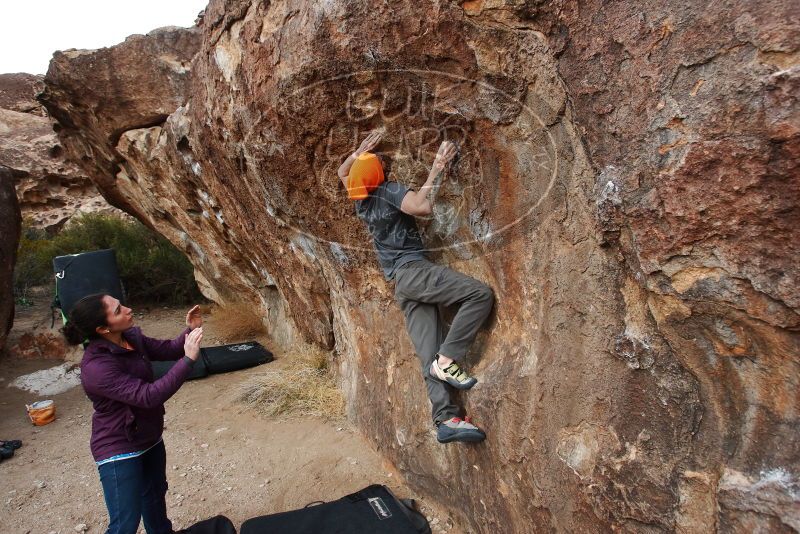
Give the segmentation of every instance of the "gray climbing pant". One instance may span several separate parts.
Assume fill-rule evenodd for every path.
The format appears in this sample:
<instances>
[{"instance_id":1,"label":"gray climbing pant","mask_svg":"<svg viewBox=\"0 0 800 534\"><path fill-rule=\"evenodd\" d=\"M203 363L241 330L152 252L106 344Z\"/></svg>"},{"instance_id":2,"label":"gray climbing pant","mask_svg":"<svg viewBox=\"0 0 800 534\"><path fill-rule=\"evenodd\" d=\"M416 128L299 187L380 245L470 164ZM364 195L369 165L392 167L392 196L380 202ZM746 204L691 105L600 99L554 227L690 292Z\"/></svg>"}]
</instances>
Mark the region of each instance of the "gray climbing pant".
<instances>
[{"instance_id":1,"label":"gray climbing pant","mask_svg":"<svg viewBox=\"0 0 800 534\"><path fill-rule=\"evenodd\" d=\"M494 302L492 289L478 280L426 260L414 260L399 267L395 274L395 297L404 313L407 330L421 363L429 398L432 404L433 420L437 423L459 415L460 409L451 402L449 385L429 376L431 364L438 353L458 361L462 360L480 328L490 313ZM446 326L439 310L438 305L449 306L456 304L460 305L449 329L445 334Z\"/></svg>"}]
</instances>

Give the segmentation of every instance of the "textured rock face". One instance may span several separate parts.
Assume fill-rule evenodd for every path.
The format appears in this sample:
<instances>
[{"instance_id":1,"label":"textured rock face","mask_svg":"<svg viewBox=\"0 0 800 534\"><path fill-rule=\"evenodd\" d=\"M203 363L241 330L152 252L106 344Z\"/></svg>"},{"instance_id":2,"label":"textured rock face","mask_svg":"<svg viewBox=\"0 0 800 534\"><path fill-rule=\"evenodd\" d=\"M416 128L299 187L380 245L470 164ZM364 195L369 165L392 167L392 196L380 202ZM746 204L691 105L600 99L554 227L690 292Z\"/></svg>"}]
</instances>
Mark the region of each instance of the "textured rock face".
<instances>
[{"instance_id":1,"label":"textured rock face","mask_svg":"<svg viewBox=\"0 0 800 534\"><path fill-rule=\"evenodd\" d=\"M0 74L0 163L10 168L15 175L16 189L23 217L29 219L32 226L45 229L58 229L71 217L79 213L102 211L111 212L111 208L88 177L77 166L66 159L63 148L43 107L35 100L35 95L43 89L43 77L24 74Z\"/></svg>"},{"instance_id":2,"label":"textured rock face","mask_svg":"<svg viewBox=\"0 0 800 534\"><path fill-rule=\"evenodd\" d=\"M4 236L0 243L0 352L4 350L7 336L13 324L14 312L13 283L13 272L21 228L21 217L14 186L13 174L10 169L0 164L0 230Z\"/></svg>"},{"instance_id":3,"label":"textured rock face","mask_svg":"<svg viewBox=\"0 0 800 534\"><path fill-rule=\"evenodd\" d=\"M0 74L0 108L18 112L32 114L44 117L47 113L41 104L36 100L36 96L44 87L43 80L43 76L24 73L9 73L5 74Z\"/></svg>"},{"instance_id":4,"label":"textured rock face","mask_svg":"<svg viewBox=\"0 0 800 534\"><path fill-rule=\"evenodd\" d=\"M64 146L115 204L140 217L188 253L206 294L218 302L245 300L259 307L279 345L304 340L331 349L352 419L421 493L467 512L464 527L478 532L623 531L796 531L800 502L798 248L798 23L789 3L730 5L464 2L364 7L348 3L211 1L198 30L161 30L106 50L58 55L50 66L43 103L61 123ZM487 282L496 291L496 310L469 359L482 382L461 399L490 436L478 447L442 447L435 442L417 361L387 283L380 274L368 237L335 175L339 163L373 127L385 129L383 151L391 178L419 186L442 138L457 140L461 152L441 191L435 215L421 226L433 259Z\"/></svg>"}]
</instances>

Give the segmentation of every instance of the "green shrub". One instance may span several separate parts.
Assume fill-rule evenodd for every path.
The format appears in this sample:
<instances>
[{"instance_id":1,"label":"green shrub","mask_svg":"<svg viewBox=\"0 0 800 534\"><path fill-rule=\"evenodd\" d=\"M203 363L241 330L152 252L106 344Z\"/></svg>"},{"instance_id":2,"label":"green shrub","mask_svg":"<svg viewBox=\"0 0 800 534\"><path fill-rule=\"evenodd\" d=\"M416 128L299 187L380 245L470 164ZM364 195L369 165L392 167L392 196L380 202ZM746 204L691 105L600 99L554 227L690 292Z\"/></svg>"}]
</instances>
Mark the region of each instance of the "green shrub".
<instances>
[{"instance_id":1,"label":"green shrub","mask_svg":"<svg viewBox=\"0 0 800 534\"><path fill-rule=\"evenodd\" d=\"M52 285L53 281L52 259L57 256L110 248L114 248L121 277L129 300L135 302L178 304L195 301L201 298L194 278L192 265L185 256L168 241L139 222L110 215L86 214L73 218L61 232L51 236L24 223L14 275L15 298L22 303L30 300L30 289L35 286Z\"/></svg>"}]
</instances>

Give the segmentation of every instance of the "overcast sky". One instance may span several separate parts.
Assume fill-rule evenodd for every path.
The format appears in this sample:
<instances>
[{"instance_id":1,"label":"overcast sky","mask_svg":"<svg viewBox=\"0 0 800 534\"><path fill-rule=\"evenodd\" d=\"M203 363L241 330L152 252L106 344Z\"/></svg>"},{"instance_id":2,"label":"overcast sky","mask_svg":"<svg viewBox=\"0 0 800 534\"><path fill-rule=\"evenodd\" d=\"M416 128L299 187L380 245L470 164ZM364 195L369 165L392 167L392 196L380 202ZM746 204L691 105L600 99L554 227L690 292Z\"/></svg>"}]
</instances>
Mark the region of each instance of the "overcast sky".
<instances>
[{"instance_id":1,"label":"overcast sky","mask_svg":"<svg viewBox=\"0 0 800 534\"><path fill-rule=\"evenodd\" d=\"M0 0L0 73L21 72L44 74L54 51L72 48L92 49L110 46L122 42L130 34L144 34L153 29L164 26L192 26L198 13L207 6L208 0L139 0L135 1L97 0Z\"/></svg>"}]
</instances>

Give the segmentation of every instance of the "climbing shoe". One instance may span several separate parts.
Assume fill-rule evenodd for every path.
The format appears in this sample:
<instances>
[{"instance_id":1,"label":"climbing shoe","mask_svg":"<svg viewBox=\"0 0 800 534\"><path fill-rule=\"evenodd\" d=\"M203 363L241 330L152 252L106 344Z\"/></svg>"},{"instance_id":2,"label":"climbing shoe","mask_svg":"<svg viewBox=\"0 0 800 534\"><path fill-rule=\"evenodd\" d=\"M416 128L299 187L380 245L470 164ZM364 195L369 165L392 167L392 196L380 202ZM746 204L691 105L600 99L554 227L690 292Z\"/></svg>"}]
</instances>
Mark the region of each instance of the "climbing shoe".
<instances>
[{"instance_id":1,"label":"climbing shoe","mask_svg":"<svg viewBox=\"0 0 800 534\"><path fill-rule=\"evenodd\" d=\"M454 362L443 368L438 365L438 358L432 362L430 370L430 375L435 378L447 383L455 388L464 390L472 388L477 382L477 378L471 377Z\"/></svg>"},{"instance_id":2,"label":"climbing shoe","mask_svg":"<svg viewBox=\"0 0 800 534\"><path fill-rule=\"evenodd\" d=\"M437 440L439 443L460 442L480 442L484 440L486 436L484 432L470 422L468 416L463 419L456 417L452 418L442 422L437 425Z\"/></svg>"}]
</instances>

